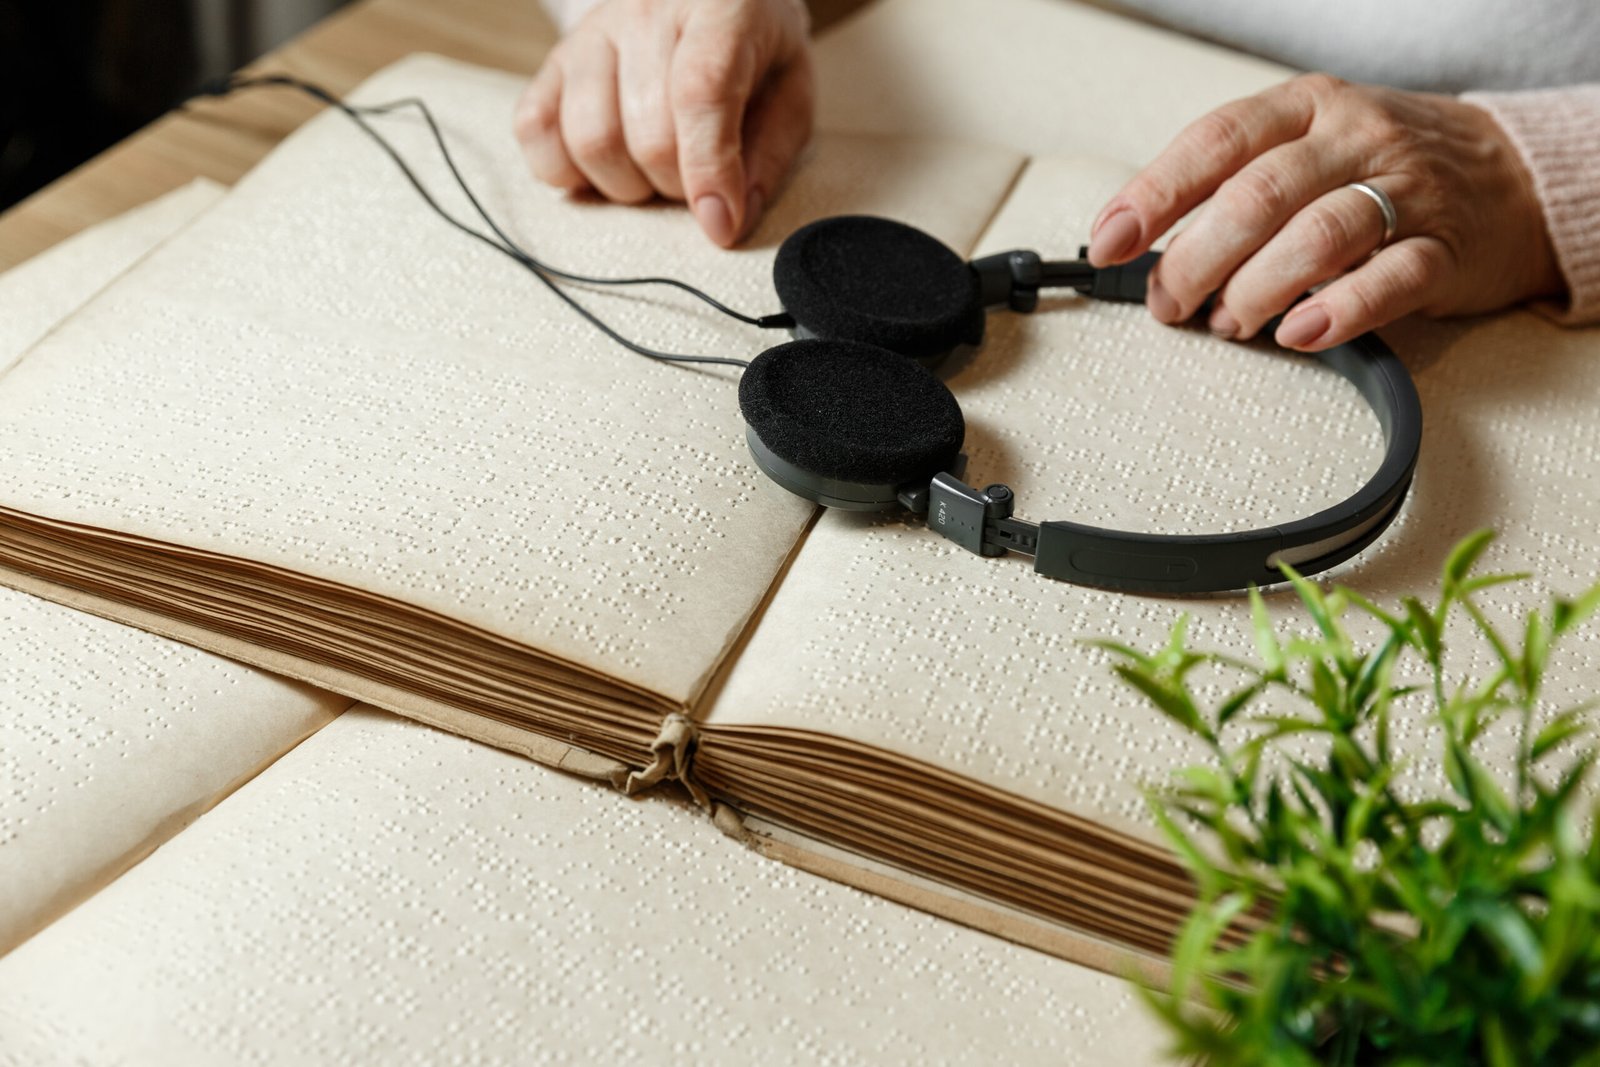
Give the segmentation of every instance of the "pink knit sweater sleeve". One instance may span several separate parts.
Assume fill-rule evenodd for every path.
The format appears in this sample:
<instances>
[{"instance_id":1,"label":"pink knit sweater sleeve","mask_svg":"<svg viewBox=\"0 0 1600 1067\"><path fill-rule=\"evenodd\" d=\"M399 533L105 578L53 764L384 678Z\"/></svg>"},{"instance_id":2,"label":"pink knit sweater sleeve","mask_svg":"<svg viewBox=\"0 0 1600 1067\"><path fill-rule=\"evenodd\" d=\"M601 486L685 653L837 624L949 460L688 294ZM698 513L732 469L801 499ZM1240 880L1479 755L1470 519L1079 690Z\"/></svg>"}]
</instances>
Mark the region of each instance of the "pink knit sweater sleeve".
<instances>
[{"instance_id":1,"label":"pink knit sweater sleeve","mask_svg":"<svg viewBox=\"0 0 1600 1067\"><path fill-rule=\"evenodd\" d=\"M1507 132L1533 176L1557 259L1568 286L1568 298L1563 306L1545 308L1557 321L1570 325L1600 323L1600 83L1562 88L1498 93L1467 93L1461 98L1488 111Z\"/></svg>"}]
</instances>

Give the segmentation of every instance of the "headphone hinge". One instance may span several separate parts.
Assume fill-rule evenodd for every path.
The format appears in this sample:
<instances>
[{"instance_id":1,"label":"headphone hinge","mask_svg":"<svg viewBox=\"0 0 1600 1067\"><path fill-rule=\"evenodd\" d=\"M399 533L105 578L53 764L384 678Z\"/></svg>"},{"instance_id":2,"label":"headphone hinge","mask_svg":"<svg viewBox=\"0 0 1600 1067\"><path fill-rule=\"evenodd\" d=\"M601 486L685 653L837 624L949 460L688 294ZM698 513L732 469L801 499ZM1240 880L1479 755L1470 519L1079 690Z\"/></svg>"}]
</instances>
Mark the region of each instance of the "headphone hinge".
<instances>
[{"instance_id":1,"label":"headphone hinge","mask_svg":"<svg viewBox=\"0 0 1600 1067\"><path fill-rule=\"evenodd\" d=\"M992 557L1014 550L1032 553L1037 543L1037 525L1011 518L1015 497L1008 486L996 483L979 490L965 484L949 473L940 473L933 478L929 487L927 526L974 554Z\"/></svg>"},{"instance_id":2,"label":"headphone hinge","mask_svg":"<svg viewBox=\"0 0 1600 1067\"><path fill-rule=\"evenodd\" d=\"M978 275L982 304L987 307L1004 304L1012 311L1027 313L1036 309L1043 274L1041 258L1037 252L1025 250L1013 250L972 260L970 266Z\"/></svg>"}]
</instances>

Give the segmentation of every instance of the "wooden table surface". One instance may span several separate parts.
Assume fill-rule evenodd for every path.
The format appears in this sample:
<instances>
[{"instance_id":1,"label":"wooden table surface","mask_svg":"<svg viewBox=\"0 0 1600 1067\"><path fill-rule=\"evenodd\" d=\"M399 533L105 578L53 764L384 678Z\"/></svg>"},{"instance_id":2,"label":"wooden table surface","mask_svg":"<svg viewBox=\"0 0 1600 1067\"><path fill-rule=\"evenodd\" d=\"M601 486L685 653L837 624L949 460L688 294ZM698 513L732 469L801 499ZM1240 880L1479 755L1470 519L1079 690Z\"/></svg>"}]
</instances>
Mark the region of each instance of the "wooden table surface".
<instances>
[{"instance_id":1,"label":"wooden table surface","mask_svg":"<svg viewBox=\"0 0 1600 1067\"><path fill-rule=\"evenodd\" d=\"M280 140L320 108L298 92L247 93L193 104L185 111L169 113L0 215L0 270L7 269L72 234L202 176L231 185ZM377 69L414 51L431 51L490 66L531 73L559 35L536 0L361 0L331 15L246 69L289 71L342 94ZM815 25L823 26L858 6L863 0L819 0L812 4Z\"/></svg>"}]
</instances>

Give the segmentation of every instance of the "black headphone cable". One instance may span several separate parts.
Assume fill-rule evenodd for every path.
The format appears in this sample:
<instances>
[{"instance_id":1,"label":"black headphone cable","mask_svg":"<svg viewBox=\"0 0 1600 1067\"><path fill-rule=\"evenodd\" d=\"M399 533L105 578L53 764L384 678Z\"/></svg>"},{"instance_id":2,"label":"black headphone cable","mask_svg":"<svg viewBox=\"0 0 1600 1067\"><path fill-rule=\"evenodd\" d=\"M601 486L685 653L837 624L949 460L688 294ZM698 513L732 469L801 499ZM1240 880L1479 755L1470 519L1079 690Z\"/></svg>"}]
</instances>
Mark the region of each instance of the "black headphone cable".
<instances>
[{"instance_id":1,"label":"black headphone cable","mask_svg":"<svg viewBox=\"0 0 1600 1067\"><path fill-rule=\"evenodd\" d=\"M559 282L596 286L666 285L687 293L716 310L743 323L766 329L791 327L794 320L785 312L756 317L734 310L702 290L678 279L657 276L613 278L585 275L556 268L532 255L513 240L488 212L464 178L430 109L422 99L410 97L370 106L353 105L314 83L289 75L271 74L255 76L233 75L205 85L193 95L220 97L245 89L279 87L295 89L345 114L383 149L430 208L454 228L504 254L529 271L564 302L613 341L642 356L665 362L730 365L745 368L749 361L725 357L684 355L659 351L625 337L565 290ZM443 208L389 140L367 121L367 116L381 116L409 106L420 112L456 184L494 236L468 225Z\"/></svg>"}]
</instances>

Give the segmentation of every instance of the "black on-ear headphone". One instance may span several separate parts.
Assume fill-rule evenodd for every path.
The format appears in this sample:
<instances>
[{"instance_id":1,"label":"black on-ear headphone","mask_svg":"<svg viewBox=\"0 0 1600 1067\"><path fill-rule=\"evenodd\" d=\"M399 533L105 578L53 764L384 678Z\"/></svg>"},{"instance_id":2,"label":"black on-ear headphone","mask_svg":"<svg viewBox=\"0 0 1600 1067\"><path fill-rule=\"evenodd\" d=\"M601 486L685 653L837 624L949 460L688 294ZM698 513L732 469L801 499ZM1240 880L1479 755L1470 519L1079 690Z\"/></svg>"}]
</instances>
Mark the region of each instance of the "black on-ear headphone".
<instances>
[{"instance_id":1,"label":"black on-ear headphone","mask_svg":"<svg viewBox=\"0 0 1600 1067\"><path fill-rule=\"evenodd\" d=\"M968 262L934 238L892 219L845 215L813 222L788 237L775 257L774 282L797 339L759 354L744 372L738 395L756 465L788 490L826 506L854 510L906 509L926 516L929 527L977 554L1031 553L1038 574L1133 593L1187 593L1232 590L1281 580L1280 561L1312 574L1349 559L1375 540L1396 516L1413 477L1423 424L1418 396L1406 369L1381 340L1371 333L1317 355L1323 363L1350 381L1376 413L1387 443L1379 471L1353 496L1313 516L1262 529L1209 535L1160 535L1117 531L1062 521L1035 523L1013 518L1013 492L1002 484L978 490L961 481L965 424L955 396L925 365L982 340L988 306L1032 311L1042 287L1063 286L1100 299L1140 302L1156 252L1119 267L1095 269L1083 259L1048 263L1032 252L1014 251Z\"/></svg>"},{"instance_id":2,"label":"black on-ear headphone","mask_svg":"<svg viewBox=\"0 0 1600 1067\"><path fill-rule=\"evenodd\" d=\"M1264 529L1199 536L1130 533L1059 521L1036 524L1014 518L1012 490L996 483L980 491L963 483L965 422L955 397L926 366L982 340L987 308L1002 305L1024 313L1035 309L1041 287L1070 287L1093 298L1141 302L1155 252L1113 269L1094 269L1084 258L1049 263L1030 251L1006 252L969 263L933 237L893 220L864 216L827 217L799 229L782 244L774 264L774 282L785 312L761 317L740 313L683 281L665 277L595 277L561 270L533 256L496 223L465 181L429 108L415 97L372 106L352 105L317 85L287 75L231 76L203 87L200 94L218 96L253 87L292 87L340 110L386 152L429 207L450 225L511 258L609 338L639 355L660 361L744 367L738 398L756 464L782 486L821 505L856 510L905 509L927 516L928 526L973 552L990 557L1016 551L1033 555L1037 573L1085 585L1156 594L1223 591L1280 581L1279 562L1311 574L1345 561L1373 542L1396 517L1411 482L1420 446L1422 419L1417 393L1402 363L1372 333L1318 354L1319 360L1354 384L1379 419L1387 444L1383 462L1367 484L1351 497L1312 516ZM764 328L791 327L795 340L763 352L753 360L662 352L623 336L566 290L563 283L603 286L670 285L745 323ZM367 119L406 108L420 112L461 192L490 232L479 230L443 208L393 145Z\"/></svg>"}]
</instances>

